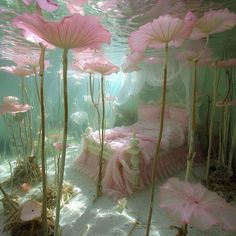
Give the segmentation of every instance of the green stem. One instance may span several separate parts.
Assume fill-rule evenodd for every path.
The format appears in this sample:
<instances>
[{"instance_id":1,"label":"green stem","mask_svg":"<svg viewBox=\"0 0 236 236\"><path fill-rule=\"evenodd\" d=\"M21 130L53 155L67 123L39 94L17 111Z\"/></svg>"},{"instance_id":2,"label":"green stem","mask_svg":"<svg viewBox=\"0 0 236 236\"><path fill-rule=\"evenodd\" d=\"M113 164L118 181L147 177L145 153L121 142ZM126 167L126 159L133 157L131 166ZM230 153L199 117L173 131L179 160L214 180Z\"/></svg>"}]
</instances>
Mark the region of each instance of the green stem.
<instances>
[{"instance_id":1,"label":"green stem","mask_svg":"<svg viewBox=\"0 0 236 236\"><path fill-rule=\"evenodd\" d=\"M212 148L213 130L213 126L215 111L216 96L217 86L217 67L215 67L214 74L213 91L212 108L211 112L211 116L209 130L209 139L208 150L207 161L206 174L205 178L208 183L209 170L210 168L211 150Z\"/></svg>"},{"instance_id":2,"label":"green stem","mask_svg":"<svg viewBox=\"0 0 236 236\"><path fill-rule=\"evenodd\" d=\"M158 137L155 155L153 160L152 169L151 189L150 195L149 208L149 212L148 217L147 226L145 234L147 236L149 235L150 228L151 224L153 207L154 198L155 186L156 181L157 177L157 162L159 158L160 145L161 143L162 136L164 124L165 105L166 97L167 76L167 70L168 50L168 45L166 42L165 49L165 56L164 75L163 83L162 98L161 114L160 125L160 129Z\"/></svg>"},{"instance_id":3,"label":"green stem","mask_svg":"<svg viewBox=\"0 0 236 236\"><path fill-rule=\"evenodd\" d=\"M40 64L40 70L39 74L40 78L40 100L41 120L41 156L42 176L42 182L43 198L42 217L42 230L43 236L47 236L48 235L47 216L47 180L46 171L45 152L45 116L44 97L44 64L45 50L45 46L44 46L40 43L41 50L39 62Z\"/></svg>"},{"instance_id":4,"label":"green stem","mask_svg":"<svg viewBox=\"0 0 236 236\"><path fill-rule=\"evenodd\" d=\"M100 126L101 122L101 116L99 111L98 106L94 99L94 84L92 84L92 75L90 72L89 81L89 88L90 92L91 100L93 106L96 111L98 119L98 126L99 138L101 142Z\"/></svg>"},{"instance_id":5,"label":"green stem","mask_svg":"<svg viewBox=\"0 0 236 236\"><path fill-rule=\"evenodd\" d=\"M58 189L56 201L56 214L54 232L54 236L58 236L59 234L59 229L60 209L63 185L64 173L65 164L66 152L67 139L68 125L68 103L67 84L67 77L68 57L68 49L65 48L63 51L63 84L64 104L64 117L63 136L62 151L60 163L59 178L57 189L58 187Z\"/></svg>"},{"instance_id":6,"label":"green stem","mask_svg":"<svg viewBox=\"0 0 236 236\"><path fill-rule=\"evenodd\" d=\"M193 160L195 156L196 153L195 148L195 131L196 121L195 123L196 115L196 80L197 76L196 71L196 67L197 61L194 61L193 75L192 94L192 105L191 116L190 135L189 151L187 159L187 166L185 180L188 181L191 176Z\"/></svg>"},{"instance_id":7,"label":"green stem","mask_svg":"<svg viewBox=\"0 0 236 236\"><path fill-rule=\"evenodd\" d=\"M101 139L100 144L101 146L99 158L99 170L97 184L96 195L95 199L102 195L102 183L101 185L102 179L102 173L103 157L104 147L105 129L105 105L104 88L104 77L105 76L101 75L101 89L102 107L102 113L101 130L102 130L101 135Z\"/></svg>"}]
</instances>

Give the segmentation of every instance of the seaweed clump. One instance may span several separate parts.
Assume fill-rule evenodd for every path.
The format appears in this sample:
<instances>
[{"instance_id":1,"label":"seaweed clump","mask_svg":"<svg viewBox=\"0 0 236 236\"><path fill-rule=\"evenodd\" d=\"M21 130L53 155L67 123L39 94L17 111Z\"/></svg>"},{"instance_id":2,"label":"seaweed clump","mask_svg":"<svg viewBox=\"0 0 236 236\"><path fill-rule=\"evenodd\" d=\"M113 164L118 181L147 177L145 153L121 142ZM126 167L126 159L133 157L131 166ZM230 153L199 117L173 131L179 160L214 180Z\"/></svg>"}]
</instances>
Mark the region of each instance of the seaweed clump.
<instances>
[{"instance_id":1,"label":"seaweed clump","mask_svg":"<svg viewBox=\"0 0 236 236\"><path fill-rule=\"evenodd\" d=\"M47 186L47 208L51 210L52 210L55 208L56 204L57 190L57 186L53 184ZM73 194L74 188L74 186L69 183L64 182L63 184L62 193L62 206L68 203L71 198ZM36 200L40 202L42 202L43 196L39 196L41 197L35 197Z\"/></svg>"},{"instance_id":2,"label":"seaweed clump","mask_svg":"<svg viewBox=\"0 0 236 236\"><path fill-rule=\"evenodd\" d=\"M9 187L18 187L22 185L24 183L36 183L40 181L41 179L41 171L39 166L34 156L30 156L22 160L18 161L16 166L13 171L10 178L6 180L3 184L4 186Z\"/></svg>"}]
</instances>

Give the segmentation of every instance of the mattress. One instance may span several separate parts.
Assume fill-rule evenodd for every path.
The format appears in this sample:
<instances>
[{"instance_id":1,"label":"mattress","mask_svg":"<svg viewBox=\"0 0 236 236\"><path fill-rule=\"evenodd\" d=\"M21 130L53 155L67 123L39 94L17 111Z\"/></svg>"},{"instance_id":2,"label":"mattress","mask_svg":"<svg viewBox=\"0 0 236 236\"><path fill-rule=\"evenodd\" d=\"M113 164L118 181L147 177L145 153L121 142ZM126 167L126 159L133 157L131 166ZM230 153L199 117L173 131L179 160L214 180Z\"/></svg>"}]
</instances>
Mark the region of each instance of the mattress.
<instances>
[{"instance_id":1,"label":"mattress","mask_svg":"<svg viewBox=\"0 0 236 236\"><path fill-rule=\"evenodd\" d=\"M158 121L152 122L139 121L136 123L127 127L117 127L105 130L105 137L103 161L102 185L103 193L111 198L116 199L129 196L138 191L150 185L151 177L152 162L155 155L156 146L160 123ZM157 166L157 175L161 178L169 176L184 167L186 160L187 148L185 144L186 142L186 132L185 127L181 124L172 120L165 120L164 125L163 134L161 143L160 156ZM100 144L99 131L91 132L83 137L83 143L81 152L76 160L76 165L78 169L96 181L99 169L98 161L100 149Z\"/></svg>"}]
</instances>

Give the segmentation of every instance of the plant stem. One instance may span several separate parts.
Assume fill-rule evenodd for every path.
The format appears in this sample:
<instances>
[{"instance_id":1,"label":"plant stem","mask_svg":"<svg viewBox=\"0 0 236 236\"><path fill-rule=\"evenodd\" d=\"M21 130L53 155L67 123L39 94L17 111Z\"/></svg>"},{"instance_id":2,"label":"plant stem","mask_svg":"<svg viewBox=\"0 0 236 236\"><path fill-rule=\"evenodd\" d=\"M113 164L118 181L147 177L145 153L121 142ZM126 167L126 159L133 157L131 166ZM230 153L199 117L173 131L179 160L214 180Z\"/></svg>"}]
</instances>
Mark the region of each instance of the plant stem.
<instances>
[{"instance_id":1,"label":"plant stem","mask_svg":"<svg viewBox=\"0 0 236 236\"><path fill-rule=\"evenodd\" d=\"M99 155L99 170L97 184L96 194L95 199L102 195L102 183L101 185L102 179L102 174L103 156L104 146L105 128L105 108L104 91L104 77L105 76L101 75L101 89L102 107L102 113L101 128L102 132L101 133L101 138L100 143L101 147Z\"/></svg>"},{"instance_id":2,"label":"plant stem","mask_svg":"<svg viewBox=\"0 0 236 236\"><path fill-rule=\"evenodd\" d=\"M45 152L45 116L44 97L44 64L45 50L46 48L40 42L39 46L40 45L41 50L39 62L40 64L40 69L39 73L40 79L40 100L41 120L41 156L42 176L42 182L43 198L42 217L42 230L43 236L47 236L48 235L47 216L47 176L46 171Z\"/></svg>"},{"instance_id":3,"label":"plant stem","mask_svg":"<svg viewBox=\"0 0 236 236\"><path fill-rule=\"evenodd\" d=\"M187 159L187 166L185 180L188 181L191 176L193 160L195 156L196 153L195 148L195 129L196 107L196 76L197 78L196 70L196 66L197 62L195 59L193 69L193 75L192 94L192 105L191 116L190 135L189 151Z\"/></svg>"},{"instance_id":4,"label":"plant stem","mask_svg":"<svg viewBox=\"0 0 236 236\"><path fill-rule=\"evenodd\" d=\"M98 107L98 103L95 102L94 97L94 84L92 84L92 75L90 72L89 79L89 88L90 92L91 100L93 106L96 111L98 119L98 126L99 138L101 142L100 126L101 121L101 117Z\"/></svg>"},{"instance_id":5,"label":"plant stem","mask_svg":"<svg viewBox=\"0 0 236 236\"><path fill-rule=\"evenodd\" d=\"M208 178L209 174L210 164L211 152L212 146L213 130L213 126L215 111L216 96L217 88L216 81L217 83L217 67L215 66L214 74L213 89L213 94L212 105L211 116L209 130L209 139L208 150L207 161L206 174L205 178L208 183Z\"/></svg>"},{"instance_id":6,"label":"plant stem","mask_svg":"<svg viewBox=\"0 0 236 236\"><path fill-rule=\"evenodd\" d=\"M232 167L233 157L235 149L236 143L236 126L235 126L233 131L231 144L230 149L230 151L228 163L228 173L229 177L231 175Z\"/></svg>"},{"instance_id":7,"label":"plant stem","mask_svg":"<svg viewBox=\"0 0 236 236\"><path fill-rule=\"evenodd\" d=\"M163 84L162 93L162 99L161 114L160 125L160 129L158 137L155 155L153 160L152 169L151 189L150 196L149 206L149 210L147 226L146 230L145 235L148 236L149 234L151 223L153 207L154 198L155 186L156 181L157 177L157 162L159 158L159 154L161 141L162 137L164 122L165 107L166 95L167 76L167 72L168 48L168 43L166 43L165 48L165 55L164 74Z\"/></svg>"},{"instance_id":8,"label":"plant stem","mask_svg":"<svg viewBox=\"0 0 236 236\"><path fill-rule=\"evenodd\" d=\"M67 77L68 57L68 49L64 48L66 49L63 49L63 84L64 104L64 117L63 136L62 151L60 163L59 178L57 189L58 187L58 189L56 201L56 214L54 232L54 236L58 236L59 234L59 229L60 209L63 184L64 174L65 163L66 153L67 138L68 126L68 103L67 84Z\"/></svg>"},{"instance_id":9,"label":"plant stem","mask_svg":"<svg viewBox=\"0 0 236 236\"><path fill-rule=\"evenodd\" d=\"M18 209L11 201L8 195L4 190L0 182L0 189L4 197L12 208L16 211L18 211Z\"/></svg>"}]
</instances>

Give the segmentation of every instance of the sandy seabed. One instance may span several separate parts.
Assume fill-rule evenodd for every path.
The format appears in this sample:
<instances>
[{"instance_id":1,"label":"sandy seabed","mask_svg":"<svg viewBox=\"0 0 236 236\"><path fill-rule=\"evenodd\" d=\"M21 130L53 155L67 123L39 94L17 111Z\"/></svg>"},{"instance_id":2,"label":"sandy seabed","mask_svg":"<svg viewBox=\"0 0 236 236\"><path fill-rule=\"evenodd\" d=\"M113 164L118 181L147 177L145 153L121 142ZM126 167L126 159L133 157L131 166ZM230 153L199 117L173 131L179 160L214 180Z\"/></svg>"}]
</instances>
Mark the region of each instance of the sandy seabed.
<instances>
[{"instance_id":1,"label":"sandy seabed","mask_svg":"<svg viewBox=\"0 0 236 236\"><path fill-rule=\"evenodd\" d=\"M68 148L65 172L65 180L75 186L75 192L73 197L68 204L63 207L61 211L61 217L60 222L62 229L62 236L141 236L145 235L145 223L147 220L149 200L150 188L136 193L127 199L127 208L122 213L117 210L117 202L104 196L99 198L94 204L93 201L96 188L96 184L88 177L77 170L74 162L78 155L79 150L78 145ZM171 225L177 225L167 217L163 209L158 206L157 198L159 189L158 186L162 185L167 179L157 181L155 201L150 236L175 236L177 231L168 227ZM189 227L189 236L235 236L236 234L222 231L219 227L215 227L208 231L200 231L193 228ZM0 166L0 180L2 181L9 177L10 174L8 160L1 160L2 164ZM7 236L8 234L2 232L3 227L4 217L1 203L0 205L0 236ZM49 162L49 176L52 171L53 165L50 166L50 162L52 162L53 158ZM181 172L174 176L180 177L184 176L184 172ZM199 168L195 172L199 173Z\"/></svg>"}]
</instances>

